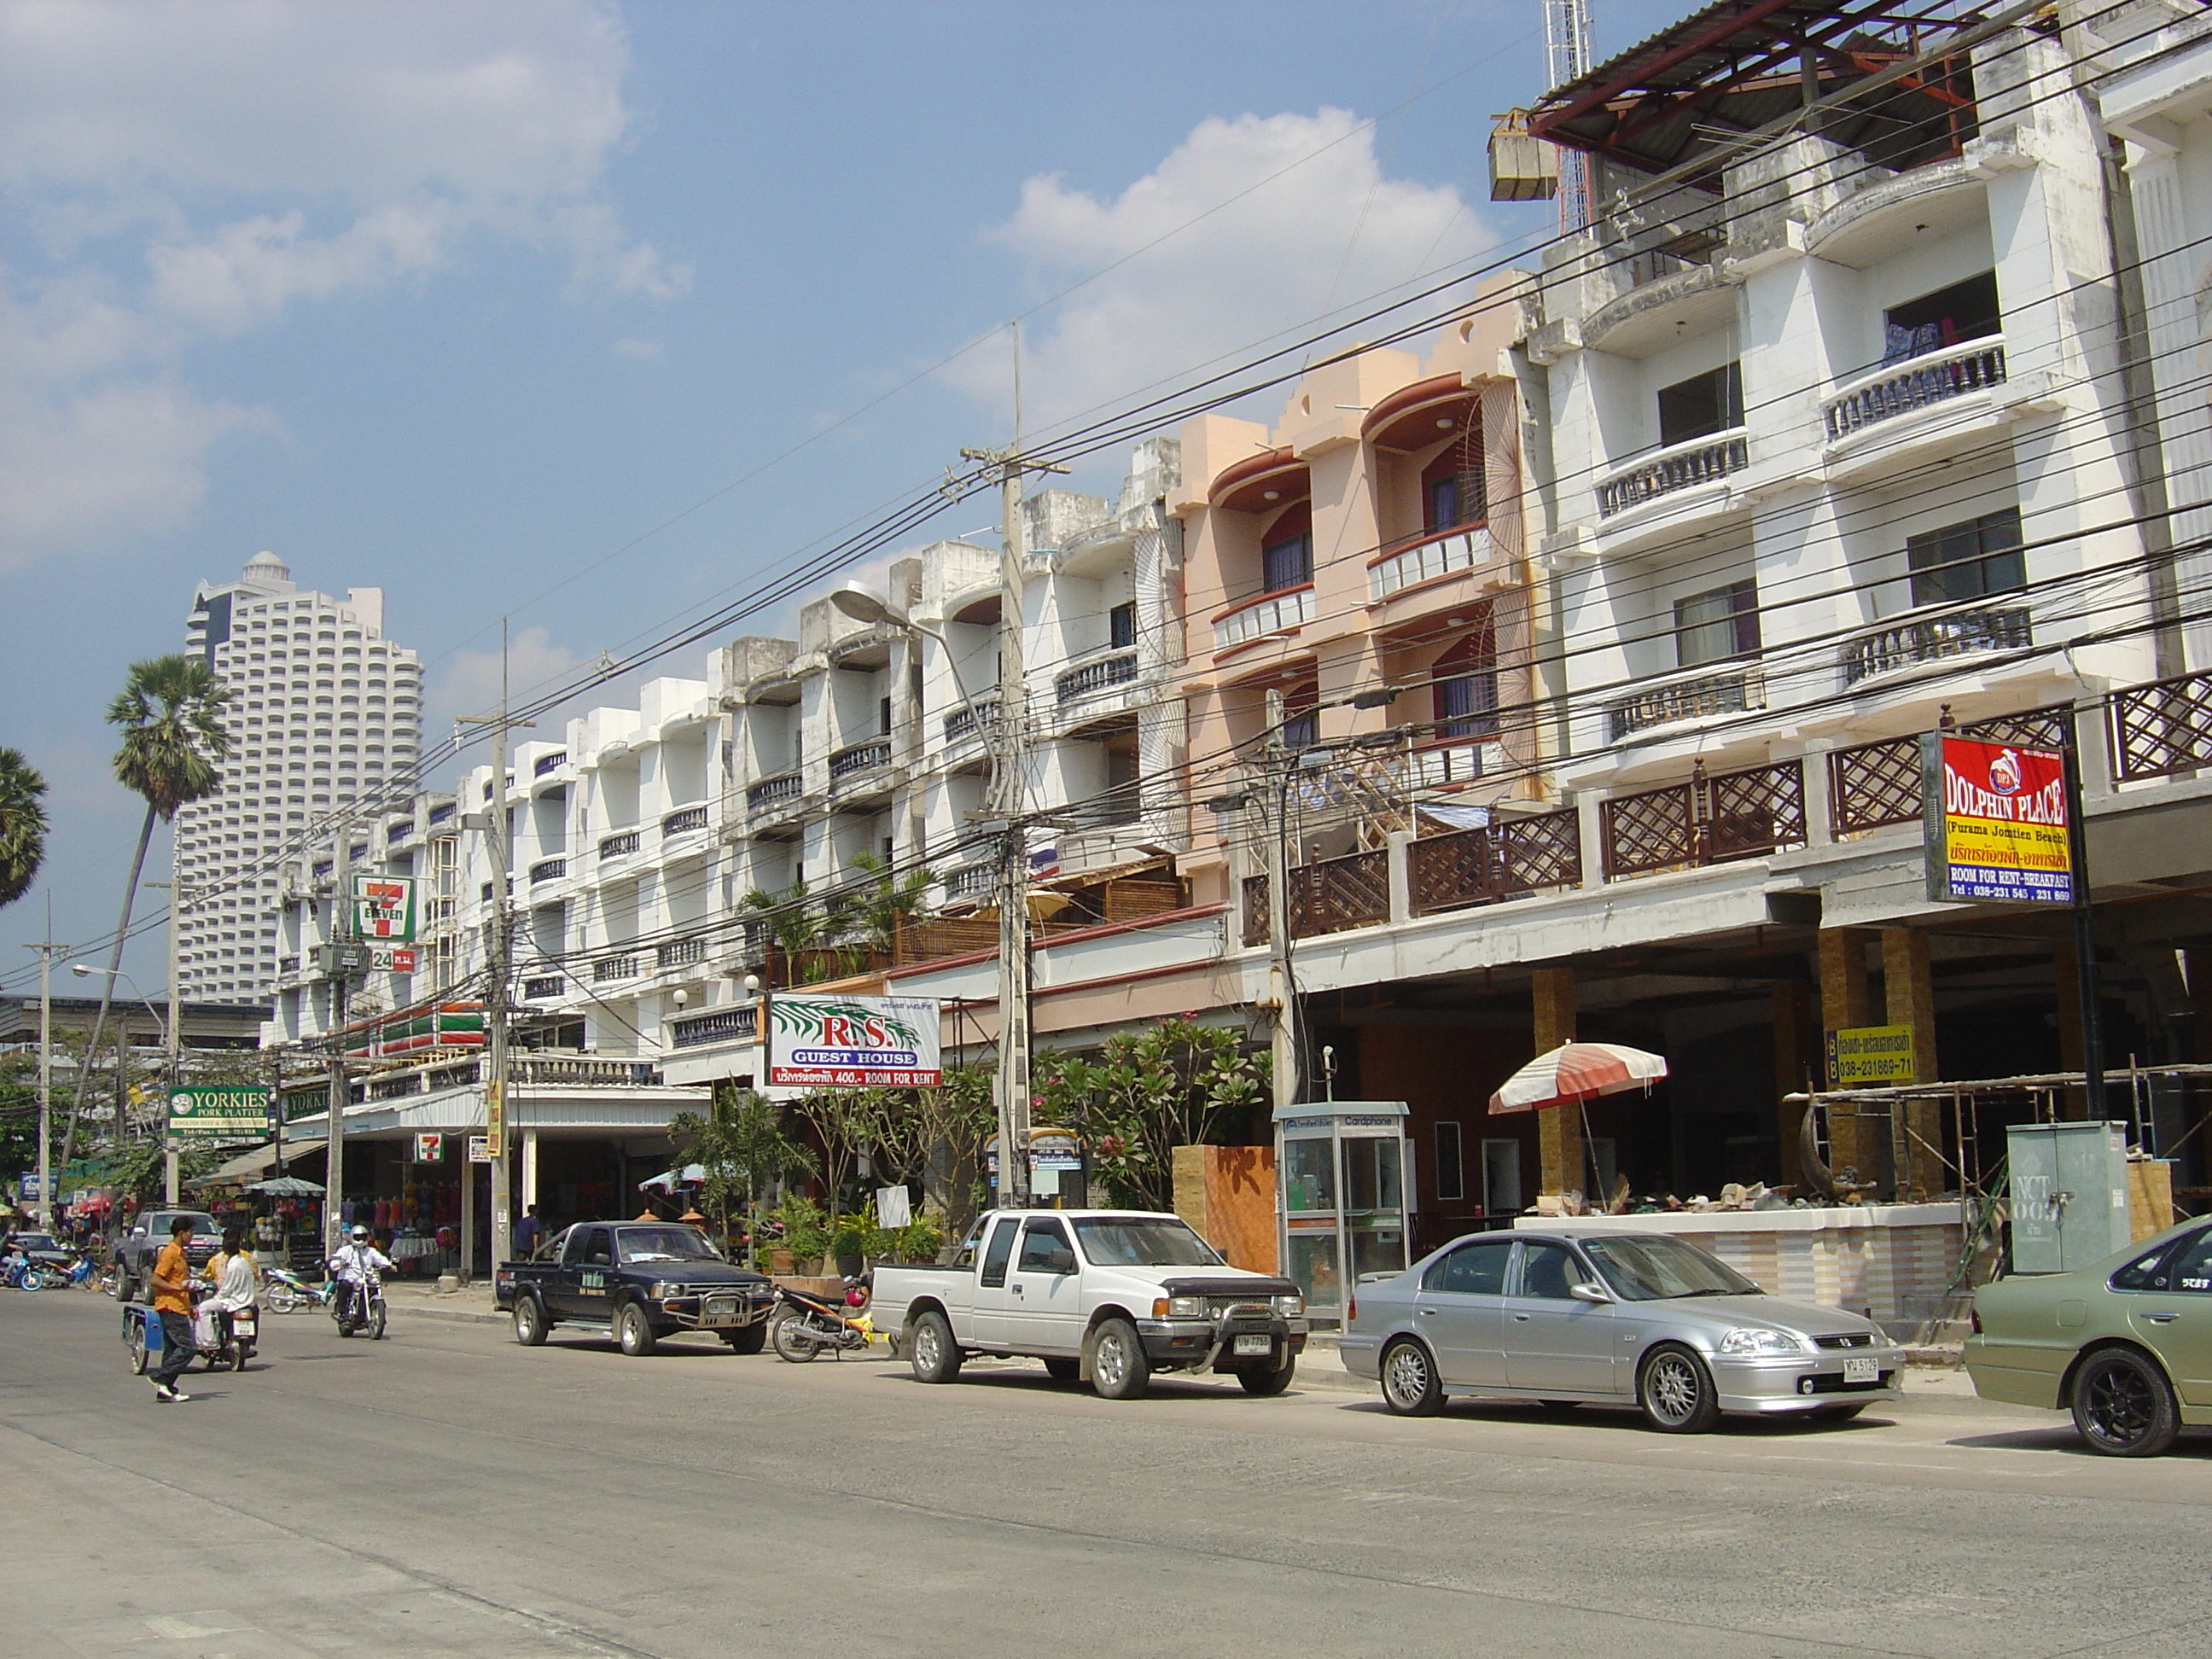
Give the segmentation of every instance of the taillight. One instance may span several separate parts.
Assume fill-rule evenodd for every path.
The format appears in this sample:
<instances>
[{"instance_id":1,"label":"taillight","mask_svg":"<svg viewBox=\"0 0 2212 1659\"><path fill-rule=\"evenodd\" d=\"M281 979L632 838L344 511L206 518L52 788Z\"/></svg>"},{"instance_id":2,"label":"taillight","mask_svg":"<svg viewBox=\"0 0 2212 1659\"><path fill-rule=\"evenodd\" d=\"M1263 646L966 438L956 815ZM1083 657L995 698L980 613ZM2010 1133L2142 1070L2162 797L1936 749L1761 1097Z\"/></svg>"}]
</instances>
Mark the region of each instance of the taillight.
<instances>
[{"instance_id":1,"label":"taillight","mask_svg":"<svg viewBox=\"0 0 2212 1659\"><path fill-rule=\"evenodd\" d=\"M1979 1319L1978 1309L1970 1309L1969 1323L1971 1334L1978 1335L1982 1334L1982 1325Z\"/></svg>"}]
</instances>

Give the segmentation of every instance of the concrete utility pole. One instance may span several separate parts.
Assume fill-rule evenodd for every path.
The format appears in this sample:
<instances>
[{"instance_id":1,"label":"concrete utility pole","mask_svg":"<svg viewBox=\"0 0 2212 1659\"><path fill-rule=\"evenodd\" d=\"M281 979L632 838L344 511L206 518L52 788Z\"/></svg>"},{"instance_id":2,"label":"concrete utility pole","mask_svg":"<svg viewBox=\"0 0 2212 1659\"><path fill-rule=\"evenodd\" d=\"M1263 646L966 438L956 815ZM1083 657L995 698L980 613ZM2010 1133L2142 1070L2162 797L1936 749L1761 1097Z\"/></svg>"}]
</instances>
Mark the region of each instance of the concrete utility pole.
<instances>
[{"instance_id":1,"label":"concrete utility pole","mask_svg":"<svg viewBox=\"0 0 2212 1659\"><path fill-rule=\"evenodd\" d=\"M325 1198L325 1243L326 1257L334 1255L344 1241L343 1213L344 1170L343 1114L349 1102L344 1037L347 1008L346 947L353 937L350 892L350 819L340 821L334 856L331 926L326 937L330 953L330 1052L326 1086L326 1186Z\"/></svg>"},{"instance_id":2,"label":"concrete utility pole","mask_svg":"<svg viewBox=\"0 0 2212 1659\"><path fill-rule=\"evenodd\" d=\"M164 1074L164 1152L166 1204L173 1208L180 1202L179 1141L167 1132L166 1118L166 1096L182 1085L178 928L186 887L180 880L167 883L146 883L148 888L167 890L169 897L169 914L167 929L167 981Z\"/></svg>"},{"instance_id":3,"label":"concrete utility pole","mask_svg":"<svg viewBox=\"0 0 2212 1659\"><path fill-rule=\"evenodd\" d=\"M41 1229L51 1231L52 1224L53 1172L51 1167L52 1018L51 999L51 961L58 946L51 939L52 901L49 894L49 937L37 945L24 946L40 952L40 1013L39 1066L38 1159L37 1165L39 1199L36 1212Z\"/></svg>"},{"instance_id":4,"label":"concrete utility pole","mask_svg":"<svg viewBox=\"0 0 2212 1659\"><path fill-rule=\"evenodd\" d=\"M1022 453L1018 324L1013 329L1014 429L1012 441L1005 450L963 448L961 457L999 469L1002 499L999 712L990 812L1005 825L1000 890L999 960L1000 1066L996 1075L1000 1156L999 1203L1006 1207L1029 1207L1031 1194L1028 1158L1031 1061L1030 944L1028 933L1029 852L1024 811L1026 802L1026 718L1023 630L1025 615L1021 483L1024 471L1066 472L1066 467L1024 461Z\"/></svg>"},{"instance_id":5,"label":"concrete utility pole","mask_svg":"<svg viewBox=\"0 0 2212 1659\"><path fill-rule=\"evenodd\" d=\"M1288 801L1297 757L1281 744L1285 701L1279 688L1266 692L1266 716L1268 725L1266 749L1267 783L1261 818L1265 841L1270 962L1270 992L1274 1002L1271 1042L1271 1088L1273 1105L1278 1108L1299 1103L1302 1093L1291 962L1291 909L1288 870Z\"/></svg>"}]
</instances>

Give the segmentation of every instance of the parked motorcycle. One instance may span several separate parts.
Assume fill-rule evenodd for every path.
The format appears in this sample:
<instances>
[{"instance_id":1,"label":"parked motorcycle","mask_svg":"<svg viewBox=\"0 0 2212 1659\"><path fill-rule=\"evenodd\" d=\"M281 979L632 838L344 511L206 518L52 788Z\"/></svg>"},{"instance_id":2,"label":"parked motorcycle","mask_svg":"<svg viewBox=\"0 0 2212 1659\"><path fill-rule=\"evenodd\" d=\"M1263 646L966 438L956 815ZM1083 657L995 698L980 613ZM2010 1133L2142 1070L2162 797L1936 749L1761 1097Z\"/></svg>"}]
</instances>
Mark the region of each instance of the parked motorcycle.
<instances>
[{"instance_id":1,"label":"parked motorcycle","mask_svg":"<svg viewBox=\"0 0 2212 1659\"><path fill-rule=\"evenodd\" d=\"M0 1286L35 1291L44 1289L48 1282L48 1270L20 1255L9 1255L0 1259Z\"/></svg>"},{"instance_id":2,"label":"parked motorcycle","mask_svg":"<svg viewBox=\"0 0 2212 1659\"><path fill-rule=\"evenodd\" d=\"M768 1337L780 1358L793 1364L809 1363L821 1352L862 1352L878 1339L866 1310L869 1293L860 1279L848 1279L842 1302L778 1285L778 1310L771 1317Z\"/></svg>"},{"instance_id":3,"label":"parked motorcycle","mask_svg":"<svg viewBox=\"0 0 2212 1659\"><path fill-rule=\"evenodd\" d=\"M365 1329L373 1340L381 1340L386 1333L386 1312L385 1297L380 1277L373 1273L360 1285L338 1285L331 1304L331 1313L341 1337L349 1337Z\"/></svg>"},{"instance_id":4,"label":"parked motorcycle","mask_svg":"<svg viewBox=\"0 0 2212 1659\"><path fill-rule=\"evenodd\" d=\"M326 1277L319 1285L312 1283L288 1267L272 1267L265 1269L264 1297L270 1313L287 1314L303 1308L328 1307L335 1293L335 1282Z\"/></svg>"}]
</instances>

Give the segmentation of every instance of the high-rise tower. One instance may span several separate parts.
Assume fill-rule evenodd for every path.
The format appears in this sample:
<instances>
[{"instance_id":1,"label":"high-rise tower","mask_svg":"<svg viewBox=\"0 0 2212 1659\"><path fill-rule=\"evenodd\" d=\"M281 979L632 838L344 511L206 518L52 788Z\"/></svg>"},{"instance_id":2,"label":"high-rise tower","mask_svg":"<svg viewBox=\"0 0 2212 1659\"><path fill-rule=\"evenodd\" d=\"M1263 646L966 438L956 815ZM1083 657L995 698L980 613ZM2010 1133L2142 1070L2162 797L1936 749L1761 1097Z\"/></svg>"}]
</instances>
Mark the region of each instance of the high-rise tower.
<instances>
[{"instance_id":1,"label":"high-rise tower","mask_svg":"<svg viewBox=\"0 0 2212 1659\"><path fill-rule=\"evenodd\" d=\"M246 563L236 583L198 586L187 623L186 645L233 693L223 716L232 744L220 793L179 809L173 829L173 878L185 898L179 933L179 984L185 997L198 1001L242 1002L267 1000L276 975L278 854L317 824L328 827L353 810L410 787L419 755L422 688L419 659L383 636L381 588L351 588L343 599L297 588L283 562L265 550Z\"/></svg>"}]
</instances>

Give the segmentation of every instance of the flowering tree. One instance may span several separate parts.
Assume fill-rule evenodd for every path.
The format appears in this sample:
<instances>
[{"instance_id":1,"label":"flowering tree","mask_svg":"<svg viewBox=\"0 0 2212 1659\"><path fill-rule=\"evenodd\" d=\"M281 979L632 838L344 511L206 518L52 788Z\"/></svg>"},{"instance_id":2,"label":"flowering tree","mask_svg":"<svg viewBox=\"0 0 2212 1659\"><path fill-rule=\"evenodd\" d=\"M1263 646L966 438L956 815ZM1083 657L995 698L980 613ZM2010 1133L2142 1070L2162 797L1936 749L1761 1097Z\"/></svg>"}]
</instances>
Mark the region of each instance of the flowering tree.
<instances>
[{"instance_id":1,"label":"flowering tree","mask_svg":"<svg viewBox=\"0 0 2212 1659\"><path fill-rule=\"evenodd\" d=\"M1267 1057L1246 1051L1241 1030L1203 1024L1188 1014L1107 1039L1092 1058L1067 1053L1039 1055L1040 1091L1034 1103L1042 1118L1077 1132L1091 1150L1091 1168L1121 1202L1160 1210L1173 1207L1172 1151L1176 1146L1204 1143L1228 1116L1261 1102L1270 1085Z\"/></svg>"}]
</instances>

